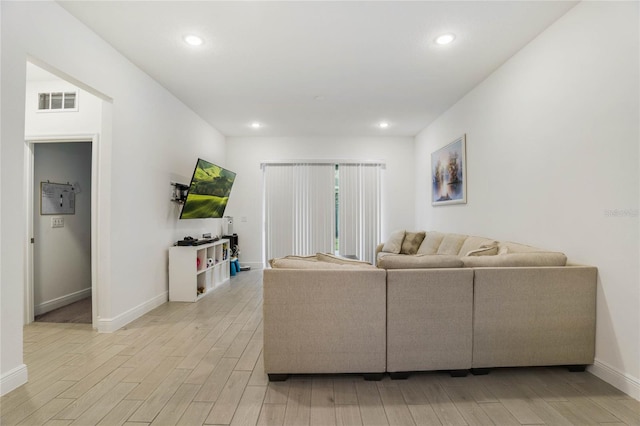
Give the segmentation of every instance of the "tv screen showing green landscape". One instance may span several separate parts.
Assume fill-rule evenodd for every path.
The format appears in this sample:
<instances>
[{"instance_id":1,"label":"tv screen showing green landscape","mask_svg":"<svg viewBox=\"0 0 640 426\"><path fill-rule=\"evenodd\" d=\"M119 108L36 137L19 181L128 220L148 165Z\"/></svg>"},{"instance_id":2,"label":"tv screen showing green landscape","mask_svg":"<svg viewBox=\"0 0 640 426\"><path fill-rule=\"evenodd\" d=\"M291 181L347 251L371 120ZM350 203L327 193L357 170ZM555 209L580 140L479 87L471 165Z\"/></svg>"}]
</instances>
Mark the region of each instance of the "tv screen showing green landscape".
<instances>
[{"instance_id":1,"label":"tv screen showing green landscape","mask_svg":"<svg viewBox=\"0 0 640 426\"><path fill-rule=\"evenodd\" d=\"M191 181L186 199L179 219L217 218L222 218L224 213L235 178L236 174L221 167L201 159L198 159Z\"/></svg>"}]
</instances>

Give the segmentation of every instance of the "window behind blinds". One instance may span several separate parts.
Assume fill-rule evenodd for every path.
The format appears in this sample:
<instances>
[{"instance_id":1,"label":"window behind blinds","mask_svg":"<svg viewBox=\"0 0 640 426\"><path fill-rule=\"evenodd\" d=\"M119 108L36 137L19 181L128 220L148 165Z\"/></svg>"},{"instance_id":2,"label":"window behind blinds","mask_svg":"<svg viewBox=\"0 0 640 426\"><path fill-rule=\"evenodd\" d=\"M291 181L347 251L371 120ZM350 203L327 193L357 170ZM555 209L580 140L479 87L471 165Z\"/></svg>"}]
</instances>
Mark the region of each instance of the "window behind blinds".
<instances>
[{"instance_id":1,"label":"window behind blinds","mask_svg":"<svg viewBox=\"0 0 640 426\"><path fill-rule=\"evenodd\" d=\"M335 221L334 164L276 164L264 166L264 220L265 254L267 259L293 254L300 255L310 255L319 252L333 252Z\"/></svg>"},{"instance_id":2,"label":"window behind blinds","mask_svg":"<svg viewBox=\"0 0 640 426\"><path fill-rule=\"evenodd\" d=\"M338 215L339 219L338 242L340 255L355 255L360 259L375 264L375 248L380 241L381 227L381 179L382 167L377 164L338 164Z\"/></svg>"}]
</instances>

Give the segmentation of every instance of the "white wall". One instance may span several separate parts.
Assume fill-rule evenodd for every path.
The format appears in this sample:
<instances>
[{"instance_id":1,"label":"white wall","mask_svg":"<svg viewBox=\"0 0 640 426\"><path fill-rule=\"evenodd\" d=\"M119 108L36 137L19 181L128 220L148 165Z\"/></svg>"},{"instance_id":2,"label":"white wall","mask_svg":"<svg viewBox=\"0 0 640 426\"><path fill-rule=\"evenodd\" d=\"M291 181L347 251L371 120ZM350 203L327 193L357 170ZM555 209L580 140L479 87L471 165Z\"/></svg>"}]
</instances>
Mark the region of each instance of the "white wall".
<instances>
[{"instance_id":1,"label":"white wall","mask_svg":"<svg viewBox=\"0 0 640 426\"><path fill-rule=\"evenodd\" d=\"M27 380L27 370L22 358L22 341L23 273L22 268L24 235L20 225L25 210L20 208L20 203L23 199L21 166L23 150L19 143L23 137L24 128L20 124L23 120L24 108L16 108L10 100L24 95L24 84L20 87L9 78L10 70L5 70L5 58L9 44L9 37L5 33L7 25L4 7L6 2L1 2L0 7L0 28L2 32L0 39L1 46L0 51L1 57L0 90L2 94L0 101L1 124L0 131L0 192L2 200L0 218L0 252L2 268L0 272L0 324L1 330L0 339L0 394L4 394ZM18 123L12 127L10 123ZM15 143L9 144L10 139Z\"/></svg>"},{"instance_id":2,"label":"white wall","mask_svg":"<svg viewBox=\"0 0 640 426\"><path fill-rule=\"evenodd\" d=\"M16 326L15 321L21 319L19 309L14 305L17 295L17 287L4 285L11 276L3 266L14 257L9 258L2 253L10 246L4 242L8 239L4 223L5 216L4 212L8 204L2 201L5 195L4 186L9 176L4 173L4 161L5 155L3 144L0 144L0 280L0 391L1 396L27 381L27 368L22 362L22 328ZM3 114L7 106L4 101L6 93L5 86L6 81L0 72L0 119L0 142L4 140L5 134L2 124L4 118ZM0 53L4 48L7 38L2 36L3 22L2 6L0 9ZM20 352L16 351L16 347L20 348Z\"/></svg>"},{"instance_id":3,"label":"white wall","mask_svg":"<svg viewBox=\"0 0 640 426\"><path fill-rule=\"evenodd\" d=\"M565 252L571 261L594 265L599 269L597 320L596 364L591 371L640 399L640 314L638 196L639 192L639 39L638 2L582 2L555 23L416 137L416 181L426 183L416 187L416 227L486 236L515 241ZM468 204L434 207L430 206L429 165L430 153L463 133L467 134Z\"/></svg>"},{"instance_id":4,"label":"white wall","mask_svg":"<svg viewBox=\"0 0 640 426\"><path fill-rule=\"evenodd\" d=\"M226 156L225 138L158 84L52 1L39 2L0 2L2 38L1 61L2 107L1 150L2 197L14 202L1 204L2 289L0 382L4 393L27 376L22 363L22 341L24 269L26 236L24 195L25 119L25 71L27 59L32 57L49 65L79 82L111 99L112 103L103 102L101 131L99 142L100 170L99 255L99 328L107 331L118 327L166 300L168 288L167 277L167 249L177 239L189 233L196 234L208 229L219 228L219 220L201 220L185 223L177 221L179 209L169 201L171 194L170 180L188 181L198 156L223 165Z\"/></svg>"},{"instance_id":5,"label":"white wall","mask_svg":"<svg viewBox=\"0 0 640 426\"><path fill-rule=\"evenodd\" d=\"M73 143L40 143L34 145L34 271L34 306L35 316L44 313L91 295L91 142L75 142ZM41 197L41 182L49 181L55 183L71 183L78 192L75 196L75 213L71 215L42 215L40 211ZM61 217L64 221L64 228L51 228L51 217Z\"/></svg>"},{"instance_id":6,"label":"white wall","mask_svg":"<svg viewBox=\"0 0 640 426\"><path fill-rule=\"evenodd\" d=\"M101 128L101 109L102 101L95 96L63 80L55 80L51 81L27 81L25 107L25 132L27 136L61 134L94 134L99 132ZM43 112L38 110L38 93L54 92L55 91L78 91L77 99L78 111L63 111Z\"/></svg>"},{"instance_id":7,"label":"white wall","mask_svg":"<svg viewBox=\"0 0 640 426\"><path fill-rule=\"evenodd\" d=\"M414 191L413 138L402 137L356 138L271 138L257 137L249 138L229 137L227 141L227 160L228 168L237 174L225 214L234 217L234 232L238 234L241 251L240 260L242 264L249 264L257 267L262 264L262 171L259 164L266 161L291 160L330 160L343 159L366 160L381 160L386 163L383 191L383 217L382 232L383 240L395 229L410 229L414 223L414 206L412 198Z\"/></svg>"}]
</instances>

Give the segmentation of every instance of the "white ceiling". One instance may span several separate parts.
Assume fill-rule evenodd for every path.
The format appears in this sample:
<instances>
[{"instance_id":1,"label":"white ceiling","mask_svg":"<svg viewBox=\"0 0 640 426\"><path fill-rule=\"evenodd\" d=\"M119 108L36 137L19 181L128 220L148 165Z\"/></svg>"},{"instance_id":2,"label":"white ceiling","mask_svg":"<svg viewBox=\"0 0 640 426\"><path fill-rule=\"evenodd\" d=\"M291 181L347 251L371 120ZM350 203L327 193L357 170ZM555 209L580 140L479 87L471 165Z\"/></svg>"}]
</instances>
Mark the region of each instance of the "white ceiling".
<instances>
[{"instance_id":1,"label":"white ceiling","mask_svg":"<svg viewBox=\"0 0 640 426\"><path fill-rule=\"evenodd\" d=\"M408 1L294 1L282 2L260 1L59 1L60 4L224 134L232 136L414 136L574 5L576 1ZM197 48L187 46L181 39L190 32L205 38L205 44ZM456 40L448 46L438 46L432 40L444 32L455 32ZM382 119L390 122L387 130L376 127ZM265 125L257 131L249 126L255 120Z\"/></svg>"}]
</instances>

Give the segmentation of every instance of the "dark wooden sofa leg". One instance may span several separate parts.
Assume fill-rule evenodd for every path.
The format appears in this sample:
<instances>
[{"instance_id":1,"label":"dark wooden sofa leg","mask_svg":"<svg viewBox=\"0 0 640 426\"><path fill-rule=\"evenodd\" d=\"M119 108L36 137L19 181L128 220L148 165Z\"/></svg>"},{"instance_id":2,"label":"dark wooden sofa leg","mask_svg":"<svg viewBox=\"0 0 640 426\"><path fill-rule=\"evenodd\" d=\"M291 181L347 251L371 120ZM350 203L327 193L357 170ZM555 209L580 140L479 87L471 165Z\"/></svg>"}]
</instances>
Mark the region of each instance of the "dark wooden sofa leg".
<instances>
[{"instance_id":1,"label":"dark wooden sofa leg","mask_svg":"<svg viewBox=\"0 0 640 426\"><path fill-rule=\"evenodd\" d=\"M586 365L568 365L567 367L570 373L571 372L584 372L586 369Z\"/></svg>"},{"instance_id":2,"label":"dark wooden sofa leg","mask_svg":"<svg viewBox=\"0 0 640 426\"><path fill-rule=\"evenodd\" d=\"M473 368L472 367L471 372L473 375L488 375L490 371L490 369L488 368Z\"/></svg>"},{"instance_id":3,"label":"dark wooden sofa leg","mask_svg":"<svg viewBox=\"0 0 640 426\"><path fill-rule=\"evenodd\" d=\"M364 373L363 376L365 381L379 381L383 379L384 375L384 373Z\"/></svg>"},{"instance_id":4,"label":"dark wooden sofa leg","mask_svg":"<svg viewBox=\"0 0 640 426\"><path fill-rule=\"evenodd\" d=\"M409 372L392 372L388 374L390 374L390 378L393 380L407 380L410 374Z\"/></svg>"},{"instance_id":5,"label":"dark wooden sofa leg","mask_svg":"<svg viewBox=\"0 0 640 426\"><path fill-rule=\"evenodd\" d=\"M268 374L268 378L270 382L278 382L285 381L288 379L289 375L287 374Z\"/></svg>"},{"instance_id":6,"label":"dark wooden sofa leg","mask_svg":"<svg viewBox=\"0 0 640 426\"><path fill-rule=\"evenodd\" d=\"M468 370L450 370L449 372L451 377L466 377L468 373Z\"/></svg>"}]
</instances>

